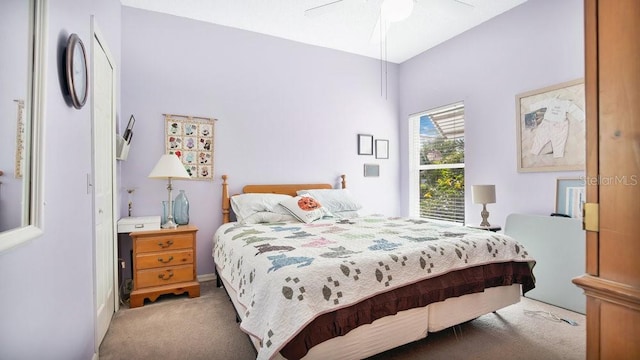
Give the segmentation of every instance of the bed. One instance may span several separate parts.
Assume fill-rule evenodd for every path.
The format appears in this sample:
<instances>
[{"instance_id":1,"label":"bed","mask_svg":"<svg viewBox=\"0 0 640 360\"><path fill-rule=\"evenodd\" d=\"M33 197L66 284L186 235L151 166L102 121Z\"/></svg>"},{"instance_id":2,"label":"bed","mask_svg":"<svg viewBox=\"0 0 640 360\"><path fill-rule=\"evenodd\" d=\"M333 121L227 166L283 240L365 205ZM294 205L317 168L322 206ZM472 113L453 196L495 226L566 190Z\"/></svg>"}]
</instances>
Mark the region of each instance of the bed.
<instances>
[{"instance_id":1,"label":"bed","mask_svg":"<svg viewBox=\"0 0 640 360\"><path fill-rule=\"evenodd\" d=\"M257 359L361 359L425 337L431 332L439 331L518 302L522 294L536 287L532 271L535 261L523 246L508 236L488 231L418 219L361 214L358 201L347 190L344 174L337 189L331 184L246 185L241 194L229 197L227 176L223 174L222 195L223 224L214 233L213 256L218 284L227 292L236 310L241 329L249 336L257 351Z\"/></svg>"}]
</instances>

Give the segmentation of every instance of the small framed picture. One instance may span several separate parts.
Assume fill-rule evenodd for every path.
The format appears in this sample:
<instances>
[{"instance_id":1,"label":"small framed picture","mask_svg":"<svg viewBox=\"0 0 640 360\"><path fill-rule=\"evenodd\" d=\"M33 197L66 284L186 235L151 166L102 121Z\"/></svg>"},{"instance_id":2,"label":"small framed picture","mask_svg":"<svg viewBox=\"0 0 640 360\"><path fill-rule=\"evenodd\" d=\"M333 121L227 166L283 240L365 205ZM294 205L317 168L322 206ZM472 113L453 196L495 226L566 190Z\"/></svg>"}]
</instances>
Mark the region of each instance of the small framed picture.
<instances>
[{"instance_id":1,"label":"small framed picture","mask_svg":"<svg viewBox=\"0 0 640 360\"><path fill-rule=\"evenodd\" d=\"M556 198L555 213L565 214L573 218L582 219L582 206L586 199L585 184L584 179L576 178L558 178L556 188Z\"/></svg>"},{"instance_id":2,"label":"small framed picture","mask_svg":"<svg viewBox=\"0 0 640 360\"><path fill-rule=\"evenodd\" d=\"M377 159L388 159L389 157L389 140L378 139L376 140L375 141L375 149L376 153L375 155Z\"/></svg>"},{"instance_id":3,"label":"small framed picture","mask_svg":"<svg viewBox=\"0 0 640 360\"><path fill-rule=\"evenodd\" d=\"M373 135L362 134L358 134L358 154L361 155L373 155Z\"/></svg>"},{"instance_id":4,"label":"small framed picture","mask_svg":"<svg viewBox=\"0 0 640 360\"><path fill-rule=\"evenodd\" d=\"M379 165L377 164L364 164L364 176L367 177L378 177L379 175Z\"/></svg>"}]
</instances>

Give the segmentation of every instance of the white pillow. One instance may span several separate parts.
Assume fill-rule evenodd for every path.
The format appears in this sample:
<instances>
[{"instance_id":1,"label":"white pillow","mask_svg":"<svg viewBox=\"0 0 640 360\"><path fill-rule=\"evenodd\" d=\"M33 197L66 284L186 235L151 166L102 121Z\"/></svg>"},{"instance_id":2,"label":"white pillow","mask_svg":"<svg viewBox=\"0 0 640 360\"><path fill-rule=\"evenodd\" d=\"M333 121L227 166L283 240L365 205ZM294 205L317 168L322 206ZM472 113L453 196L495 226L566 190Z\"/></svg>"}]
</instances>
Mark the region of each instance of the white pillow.
<instances>
[{"instance_id":1,"label":"white pillow","mask_svg":"<svg viewBox=\"0 0 640 360\"><path fill-rule=\"evenodd\" d=\"M309 190L301 190L297 191L297 195L308 194L318 201L332 213L347 211L355 211L359 210L363 207L355 198L348 189L311 189Z\"/></svg>"},{"instance_id":2,"label":"white pillow","mask_svg":"<svg viewBox=\"0 0 640 360\"><path fill-rule=\"evenodd\" d=\"M254 224L263 223L286 222L298 222L298 219L293 216L289 214L284 215L272 212L257 212L245 218L240 222L243 224Z\"/></svg>"},{"instance_id":3,"label":"white pillow","mask_svg":"<svg viewBox=\"0 0 640 360\"><path fill-rule=\"evenodd\" d=\"M325 216L332 216L328 210L322 206L322 204L312 197L306 194L304 195L298 196L282 201L280 204L299 220L305 223L309 223L322 218Z\"/></svg>"},{"instance_id":4,"label":"white pillow","mask_svg":"<svg viewBox=\"0 0 640 360\"><path fill-rule=\"evenodd\" d=\"M293 198L292 196L284 194L260 193L247 193L245 194L236 195L231 197L231 206L238 222L242 222L246 218L258 212L272 212L277 214L288 215L289 213L278 204L287 199Z\"/></svg>"}]
</instances>

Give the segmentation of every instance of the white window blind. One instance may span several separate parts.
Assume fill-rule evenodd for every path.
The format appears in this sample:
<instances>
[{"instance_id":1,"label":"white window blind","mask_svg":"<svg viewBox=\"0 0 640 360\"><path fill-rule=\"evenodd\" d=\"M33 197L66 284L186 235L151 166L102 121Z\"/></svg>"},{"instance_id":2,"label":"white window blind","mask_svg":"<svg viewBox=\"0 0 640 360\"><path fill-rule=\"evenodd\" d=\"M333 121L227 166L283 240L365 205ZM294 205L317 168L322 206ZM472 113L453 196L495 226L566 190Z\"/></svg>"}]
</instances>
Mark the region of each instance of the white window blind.
<instances>
[{"instance_id":1,"label":"white window blind","mask_svg":"<svg viewBox=\"0 0 640 360\"><path fill-rule=\"evenodd\" d=\"M464 224L464 103L457 103L416 114L411 116L409 129L410 149L409 169L410 173L410 206L409 211L411 216L441 220Z\"/></svg>"}]
</instances>

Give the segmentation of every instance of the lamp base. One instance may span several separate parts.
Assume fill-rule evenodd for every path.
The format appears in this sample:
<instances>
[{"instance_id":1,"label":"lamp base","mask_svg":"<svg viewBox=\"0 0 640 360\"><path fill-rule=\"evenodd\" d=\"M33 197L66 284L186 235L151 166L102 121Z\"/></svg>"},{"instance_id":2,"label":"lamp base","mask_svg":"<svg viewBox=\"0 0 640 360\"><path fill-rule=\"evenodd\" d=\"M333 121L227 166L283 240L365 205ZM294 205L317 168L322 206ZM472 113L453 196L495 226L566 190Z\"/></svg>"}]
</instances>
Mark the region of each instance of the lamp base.
<instances>
[{"instance_id":1,"label":"lamp base","mask_svg":"<svg viewBox=\"0 0 640 360\"><path fill-rule=\"evenodd\" d=\"M168 219L166 223L162 225L161 226L162 229L174 229L178 227L178 225L172 221L174 220L172 219Z\"/></svg>"},{"instance_id":2,"label":"lamp base","mask_svg":"<svg viewBox=\"0 0 640 360\"><path fill-rule=\"evenodd\" d=\"M482 227L489 227L491 226L489 222L488 221L489 213L486 209L486 204L483 204L483 209L481 212L482 221L480 225Z\"/></svg>"}]
</instances>

